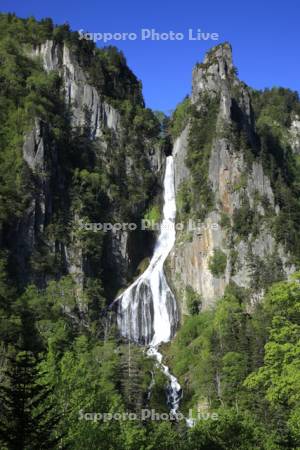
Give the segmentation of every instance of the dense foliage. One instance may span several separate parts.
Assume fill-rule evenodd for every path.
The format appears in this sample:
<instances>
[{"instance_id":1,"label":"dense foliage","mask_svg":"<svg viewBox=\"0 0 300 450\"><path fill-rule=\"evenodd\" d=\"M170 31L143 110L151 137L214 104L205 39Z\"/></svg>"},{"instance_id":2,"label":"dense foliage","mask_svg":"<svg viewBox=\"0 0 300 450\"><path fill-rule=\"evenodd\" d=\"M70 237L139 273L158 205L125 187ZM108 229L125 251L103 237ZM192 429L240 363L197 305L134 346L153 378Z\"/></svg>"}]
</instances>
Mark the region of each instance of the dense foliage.
<instances>
[{"instance_id":1,"label":"dense foliage","mask_svg":"<svg viewBox=\"0 0 300 450\"><path fill-rule=\"evenodd\" d=\"M179 103L174 112L172 115L170 122L169 131L171 135L174 140L178 137L188 123L191 108L190 99L188 96L180 103Z\"/></svg>"},{"instance_id":2,"label":"dense foliage","mask_svg":"<svg viewBox=\"0 0 300 450\"><path fill-rule=\"evenodd\" d=\"M190 171L191 175L191 179L183 181L177 196L178 215L182 221L192 216L198 219L203 219L213 206L213 194L210 182L208 178L208 170L213 141L216 132L217 116L219 108L219 101L218 97L214 98L204 94L197 104L189 105L189 99L186 99L184 103L179 107L177 115L174 113L173 127L178 128L177 121L187 123L186 113L189 117L189 131L186 164ZM183 107L186 112L179 114Z\"/></svg>"},{"instance_id":3,"label":"dense foliage","mask_svg":"<svg viewBox=\"0 0 300 450\"><path fill-rule=\"evenodd\" d=\"M253 107L257 125L257 132L259 144L259 148L257 157L262 161L264 169L270 178L275 197L276 204L280 207L280 212L272 225L278 240L283 243L293 256L293 262L299 265L300 249L299 233L300 205L299 178L300 174L299 165L299 156L292 151L288 129L295 117L300 114L300 103L298 93L285 88L274 88L270 90L260 91L254 91L252 95Z\"/></svg>"},{"instance_id":4,"label":"dense foliage","mask_svg":"<svg viewBox=\"0 0 300 450\"><path fill-rule=\"evenodd\" d=\"M247 443L242 439L240 443L230 444L228 440L218 448L262 448L267 449L296 448L300 445L299 436L299 337L300 274L298 272L291 281L274 284L268 291L262 303L256 305L250 316L249 312L249 300L247 292L232 285L228 287L224 296L213 310L204 312L186 318L168 352L171 367L182 383L185 394L182 407L187 411L190 407L195 411L211 411L232 414L235 418L239 417L248 424L248 432L255 434L258 441L253 440L252 444ZM237 433L236 440L240 439L243 432L241 428ZM207 433L206 425L202 427L203 433ZM216 442L220 439L215 435ZM217 421L216 428L220 425Z\"/></svg>"},{"instance_id":5,"label":"dense foliage","mask_svg":"<svg viewBox=\"0 0 300 450\"><path fill-rule=\"evenodd\" d=\"M209 268L212 274L216 277L221 277L225 273L227 262L227 257L225 253L220 249L218 248L219 249L215 249L213 254L209 262Z\"/></svg>"}]
</instances>

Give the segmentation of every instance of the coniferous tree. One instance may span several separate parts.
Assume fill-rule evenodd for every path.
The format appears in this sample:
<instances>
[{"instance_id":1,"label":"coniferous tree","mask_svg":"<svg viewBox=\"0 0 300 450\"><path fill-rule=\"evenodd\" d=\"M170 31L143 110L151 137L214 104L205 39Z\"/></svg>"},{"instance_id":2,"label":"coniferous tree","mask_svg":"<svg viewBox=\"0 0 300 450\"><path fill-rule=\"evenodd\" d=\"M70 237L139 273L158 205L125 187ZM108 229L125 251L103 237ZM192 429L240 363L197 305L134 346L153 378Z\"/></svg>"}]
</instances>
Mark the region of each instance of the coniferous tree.
<instances>
[{"instance_id":1,"label":"coniferous tree","mask_svg":"<svg viewBox=\"0 0 300 450\"><path fill-rule=\"evenodd\" d=\"M52 404L48 401L51 389L40 382L40 375L38 369L38 361L32 352L26 351L16 351L14 355L8 358L8 363L3 375L3 381L0 391L0 406L1 410L0 425L0 440L5 449L12 450L28 450L57 448L61 436L55 436L54 429L60 420L60 416L55 412Z\"/></svg>"}]
</instances>

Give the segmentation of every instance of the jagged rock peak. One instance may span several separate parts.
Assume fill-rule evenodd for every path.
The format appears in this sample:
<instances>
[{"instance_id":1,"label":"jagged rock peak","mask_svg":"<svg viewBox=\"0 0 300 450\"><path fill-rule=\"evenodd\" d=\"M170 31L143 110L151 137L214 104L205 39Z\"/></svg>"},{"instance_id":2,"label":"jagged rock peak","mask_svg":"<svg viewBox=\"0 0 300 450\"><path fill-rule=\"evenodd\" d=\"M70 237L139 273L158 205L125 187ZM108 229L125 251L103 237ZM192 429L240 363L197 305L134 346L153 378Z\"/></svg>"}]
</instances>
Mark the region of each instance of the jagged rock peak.
<instances>
[{"instance_id":1,"label":"jagged rock peak","mask_svg":"<svg viewBox=\"0 0 300 450\"><path fill-rule=\"evenodd\" d=\"M217 61L221 70L221 73L227 73L227 71L233 68L232 55L232 46L227 42L226 42L214 47L206 53L203 64L205 64L209 65L214 63Z\"/></svg>"},{"instance_id":2,"label":"jagged rock peak","mask_svg":"<svg viewBox=\"0 0 300 450\"><path fill-rule=\"evenodd\" d=\"M198 99L201 92L206 91L217 94L222 90L223 86L229 82L233 83L237 81L235 68L232 59L232 48L230 44L226 42L215 47L208 52L205 57L203 63L197 63L193 70L192 83L192 102L195 103Z\"/></svg>"},{"instance_id":3,"label":"jagged rock peak","mask_svg":"<svg viewBox=\"0 0 300 450\"><path fill-rule=\"evenodd\" d=\"M230 44L226 42L211 49L206 55L203 63L197 63L193 70L192 83L192 94L191 99L192 103L197 105L197 108L201 108L203 96L215 97L220 99L220 111L219 118L226 122L233 120L234 110L240 118L238 119L243 122L243 126L248 136L250 141L253 141L252 130L254 125L252 111L250 93L248 86L237 77L237 70L233 63L232 56L232 48Z\"/></svg>"}]
</instances>

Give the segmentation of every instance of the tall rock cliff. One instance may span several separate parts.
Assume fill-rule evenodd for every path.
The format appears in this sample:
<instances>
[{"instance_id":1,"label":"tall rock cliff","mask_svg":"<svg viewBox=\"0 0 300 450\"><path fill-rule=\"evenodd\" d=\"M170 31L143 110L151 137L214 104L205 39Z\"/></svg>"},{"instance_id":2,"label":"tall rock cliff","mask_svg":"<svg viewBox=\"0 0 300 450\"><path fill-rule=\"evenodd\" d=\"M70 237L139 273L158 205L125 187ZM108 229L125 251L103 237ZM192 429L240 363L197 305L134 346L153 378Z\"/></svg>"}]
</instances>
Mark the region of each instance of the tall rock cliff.
<instances>
[{"instance_id":1,"label":"tall rock cliff","mask_svg":"<svg viewBox=\"0 0 300 450\"><path fill-rule=\"evenodd\" d=\"M290 91L278 90L263 92L253 91L237 78L237 69L233 66L231 46L226 43L212 49L206 56L203 63L196 65L193 71L191 98L185 100L173 117L173 129L178 132L174 135L175 181L177 196L178 224L176 244L168 263L169 275L182 309L186 313L187 288L191 288L201 296L204 309L215 303L223 294L226 286L231 282L249 290L252 300L256 302L270 282L286 277L294 270L299 258L298 238L294 233L289 234L288 229L297 223L298 208L292 212L293 202L297 195L297 187L293 180L293 159L298 148L297 119L295 112L299 107L299 102ZM278 123L274 118L274 107L277 103L290 106L287 110L287 123ZM286 200L289 196L289 206Z\"/></svg>"},{"instance_id":2,"label":"tall rock cliff","mask_svg":"<svg viewBox=\"0 0 300 450\"><path fill-rule=\"evenodd\" d=\"M20 181L18 187L3 186L5 196L11 188L11 198L20 199L19 211L7 209L1 225L1 245L5 252L9 272L20 288L32 281L42 288L49 280L70 274L78 288L78 296L82 296L83 288L97 284L97 297L105 293L105 298L114 298L118 289L132 277L140 261L151 254L153 235L139 230L139 224L147 209L159 195L163 160L159 135L160 131L159 122L149 109L145 108L140 83L128 67L122 53L112 47L103 50L97 49L91 41L80 40L77 33L70 32L68 26L54 27L49 21L28 23L11 17L3 17L4 27L14 29L16 19L20 28L20 42L3 44L1 56L8 65L14 56L16 79L16 91L10 92L9 74L4 74L3 94L11 99L11 106L4 103L3 117L4 129L8 128L18 112L20 117L15 162L11 152L4 162L12 168L12 176ZM100 230L100 223L137 223L138 230L122 229ZM13 136L7 135L7 142L13 144ZM32 26L36 31L32 34L29 30Z\"/></svg>"}]
</instances>

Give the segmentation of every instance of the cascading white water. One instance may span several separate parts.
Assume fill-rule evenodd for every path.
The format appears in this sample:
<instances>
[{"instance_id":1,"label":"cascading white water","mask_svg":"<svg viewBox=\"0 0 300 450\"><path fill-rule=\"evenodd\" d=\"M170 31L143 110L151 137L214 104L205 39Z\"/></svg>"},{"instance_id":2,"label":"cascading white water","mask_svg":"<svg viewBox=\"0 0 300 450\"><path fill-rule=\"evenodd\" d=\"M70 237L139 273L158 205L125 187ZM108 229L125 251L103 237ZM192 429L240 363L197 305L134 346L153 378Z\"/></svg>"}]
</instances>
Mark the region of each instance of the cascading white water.
<instances>
[{"instance_id":1,"label":"cascading white water","mask_svg":"<svg viewBox=\"0 0 300 450\"><path fill-rule=\"evenodd\" d=\"M173 246L175 241L175 219L176 211L173 160L172 156L168 156L166 162L166 170L164 180L164 196L163 219L160 229L160 233L155 247L153 256L147 269L117 300L119 301L118 314L118 323L122 336L139 343L147 345L156 346L163 342L167 342L171 339L175 332L178 321L178 313L175 299L167 283L164 272L163 267L164 262Z\"/></svg>"},{"instance_id":2,"label":"cascading white water","mask_svg":"<svg viewBox=\"0 0 300 450\"><path fill-rule=\"evenodd\" d=\"M178 322L178 312L175 298L167 283L163 267L165 261L175 242L175 223L176 209L174 179L173 157L169 155L166 159L166 168L164 180L164 198L163 217L158 238L151 261L147 269L132 285L128 287L122 295L117 298L118 304L118 325L121 335L135 342L150 346L147 355L154 356L170 382L168 393L168 401L172 413L176 414L181 394L181 388L175 377L170 374L168 367L162 364L162 356L157 349L162 342L167 342L174 336Z\"/></svg>"}]
</instances>

